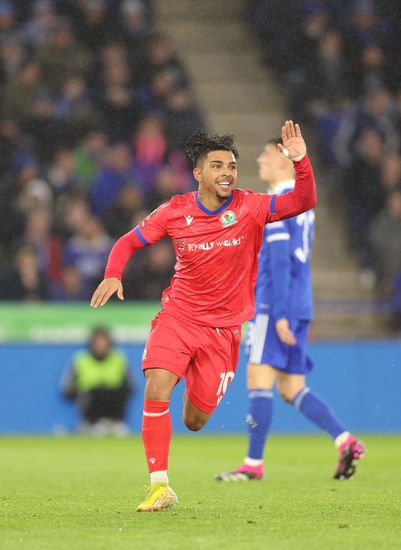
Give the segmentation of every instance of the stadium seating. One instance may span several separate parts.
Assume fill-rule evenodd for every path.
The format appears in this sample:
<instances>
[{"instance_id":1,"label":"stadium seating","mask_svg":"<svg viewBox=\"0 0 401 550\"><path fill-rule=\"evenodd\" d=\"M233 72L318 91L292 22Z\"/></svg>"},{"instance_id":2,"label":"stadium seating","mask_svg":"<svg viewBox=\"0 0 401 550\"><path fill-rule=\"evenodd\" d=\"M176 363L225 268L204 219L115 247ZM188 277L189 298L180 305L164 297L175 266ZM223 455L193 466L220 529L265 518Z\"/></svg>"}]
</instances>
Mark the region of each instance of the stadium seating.
<instances>
[{"instance_id":1,"label":"stadium seating","mask_svg":"<svg viewBox=\"0 0 401 550\"><path fill-rule=\"evenodd\" d=\"M105 261L114 239L129 230L158 204L177 192L184 192L193 189L193 180L183 152L183 144L195 128L204 125L203 118L194 100L188 75L166 36L155 31L153 7L151 0L84 0L78 3L65 0L37 0L29 4L16 0L0 2L0 93L1 97L0 138L0 300L49 300L74 301L87 300L102 275ZM135 279L136 285L127 284L127 299L158 299L170 279L174 258L170 248L162 243L154 249L140 254L135 265L126 275L128 280Z\"/></svg>"}]
</instances>

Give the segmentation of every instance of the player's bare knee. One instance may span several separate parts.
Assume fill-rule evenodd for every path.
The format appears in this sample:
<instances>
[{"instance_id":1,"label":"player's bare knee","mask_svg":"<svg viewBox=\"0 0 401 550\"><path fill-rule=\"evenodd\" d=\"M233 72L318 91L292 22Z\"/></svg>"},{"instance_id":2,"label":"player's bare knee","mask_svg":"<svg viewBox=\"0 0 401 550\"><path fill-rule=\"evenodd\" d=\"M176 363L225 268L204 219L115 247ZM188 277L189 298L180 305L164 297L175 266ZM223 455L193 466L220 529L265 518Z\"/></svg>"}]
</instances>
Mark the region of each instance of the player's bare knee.
<instances>
[{"instance_id":1,"label":"player's bare knee","mask_svg":"<svg viewBox=\"0 0 401 550\"><path fill-rule=\"evenodd\" d=\"M296 396L302 389L302 387L295 386L297 387L283 385L283 386L278 385L278 392L280 396L284 401L288 403L292 403L292 402Z\"/></svg>"},{"instance_id":2,"label":"player's bare knee","mask_svg":"<svg viewBox=\"0 0 401 550\"><path fill-rule=\"evenodd\" d=\"M185 415L183 419L186 427L191 431L198 431L203 428L204 424L205 426L205 421L202 419L198 417L190 418L186 418Z\"/></svg>"},{"instance_id":3,"label":"player's bare knee","mask_svg":"<svg viewBox=\"0 0 401 550\"><path fill-rule=\"evenodd\" d=\"M293 389L289 386L283 385L278 384L278 385L277 389L280 396L285 402L290 403L296 394L297 392L294 393Z\"/></svg>"},{"instance_id":4,"label":"player's bare knee","mask_svg":"<svg viewBox=\"0 0 401 550\"><path fill-rule=\"evenodd\" d=\"M166 381L162 378L158 376L150 375L147 379L145 390L145 398L147 399L159 401L166 401L170 399L172 389L169 384L166 384Z\"/></svg>"},{"instance_id":5,"label":"player's bare knee","mask_svg":"<svg viewBox=\"0 0 401 550\"><path fill-rule=\"evenodd\" d=\"M279 393L280 397L286 402L290 404L293 398L292 393L287 391L288 390L284 390L280 391L279 389Z\"/></svg>"},{"instance_id":6,"label":"player's bare knee","mask_svg":"<svg viewBox=\"0 0 401 550\"><path fill-rule=\"evenodd\" d=\"M260 364L248 363L247 370L247 390L260 389L266 389L271 390L274 386L275 382L277 378L277 373L274 368L269 365L265 364Z\"/></svg>"}]
</instances>

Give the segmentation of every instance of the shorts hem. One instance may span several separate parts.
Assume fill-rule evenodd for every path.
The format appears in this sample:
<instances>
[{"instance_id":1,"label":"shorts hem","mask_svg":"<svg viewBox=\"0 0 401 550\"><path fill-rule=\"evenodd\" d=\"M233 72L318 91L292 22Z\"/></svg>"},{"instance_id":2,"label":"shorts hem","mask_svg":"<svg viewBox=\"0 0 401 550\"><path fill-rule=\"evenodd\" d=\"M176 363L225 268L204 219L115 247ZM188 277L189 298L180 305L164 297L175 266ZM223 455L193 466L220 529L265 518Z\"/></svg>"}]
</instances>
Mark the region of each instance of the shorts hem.
<instances>
[{"instance_id":1,"label":"shorts hem","mask_svg":"<svg viewBox=\"0 0 401 550\"><path fill-rule=\"evenodd\" d=\"M203 412L207 414L212 414L215 409L217 405L215 407L211 407L206 405L205 404L200 402L195 396L187 391L187 397L192 404L193 404Z\"/></svg>"},{"instance_id":2,"label":"shorts hem","mask_svg":"<svg viewBox=\"0 0 401 550\"><path fill-rule=\"evenodd\" d=\"M178 381L177 382L181 380L183 376L183 373L173 366L169 365L160 365L160 363L155 364L149 361L149 364L146 360L142 362L142 370L144 371L148 369L160 369L165 370L177 376L178 377Z\"/></svg>"}]
</instances>

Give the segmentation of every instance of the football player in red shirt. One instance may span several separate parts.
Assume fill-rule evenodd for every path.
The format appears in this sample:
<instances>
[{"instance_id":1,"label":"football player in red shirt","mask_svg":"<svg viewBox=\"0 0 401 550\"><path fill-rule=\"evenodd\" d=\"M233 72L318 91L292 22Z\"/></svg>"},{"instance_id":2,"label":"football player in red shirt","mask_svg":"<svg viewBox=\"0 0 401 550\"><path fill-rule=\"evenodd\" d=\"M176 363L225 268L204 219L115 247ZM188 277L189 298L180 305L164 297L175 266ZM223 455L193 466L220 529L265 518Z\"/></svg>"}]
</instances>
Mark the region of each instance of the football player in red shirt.
<instances>
[{"instance_id":1,"label":"football player in red shirt","mask_svg":"<svg viewBox=\"0 0 401 550\"><path fill-rule=\"evenodd\" d=\"M138 226L118 240L111 251L103 280L93 294L91 306L96 308L105 304L114 293L123 300L122 274L126 264L136 250L155 243L166 236L172 240L177 259L171 284L162 295L162 309L153 321L145 349L142 367L146 378L142 434L151 482L151 486L144 502L138 506L137 511L156 511L173 506L179 501L170 486L167 474L169 446L172 434L169 401L174 387L183 376L186 386L183 415L184 423L190 430L197 431L203 427L224 395L235 374L239 355L241 324L254 315L254 289L257 271L257 259L265 224L297 215L314 207L316 203L316 191L313 173L299 125L287 120L282 128L282 144L277 145L282 153L293 161L296 174L296 183L293 191L282 195L269 195L236 188L238 152L231 135L217 136L198 129L189 140L185 149L193 166L193 174L199 185L198 191L174 196L144 219Z\"/></svg>"}]
</instances>

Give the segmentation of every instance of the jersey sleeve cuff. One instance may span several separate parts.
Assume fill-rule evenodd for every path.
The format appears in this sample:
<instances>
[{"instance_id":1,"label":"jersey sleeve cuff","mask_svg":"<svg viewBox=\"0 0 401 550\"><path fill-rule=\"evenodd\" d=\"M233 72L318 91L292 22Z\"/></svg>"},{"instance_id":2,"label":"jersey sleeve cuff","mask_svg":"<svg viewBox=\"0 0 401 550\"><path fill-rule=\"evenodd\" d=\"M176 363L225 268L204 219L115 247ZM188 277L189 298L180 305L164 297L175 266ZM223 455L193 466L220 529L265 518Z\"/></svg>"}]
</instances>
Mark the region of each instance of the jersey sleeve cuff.
<instances>
[{"instance_id":1,"label":"jersey sleeve cuff","mask_svg":"<svg viewBox=\"0 0 401 550\"><path fill-rule=\"evenodd\" d=\"M308 158L307 152L305 155L297 160L293 159L294 167L301 167L306 165L310 163L309 156Z\"/></svg>"},{"instance_id":2,"label":"jersey sleeve cuff","mask_svg":"<svg viewBox=\"0 0 401 550\"><path fill-rule=\"evenodd\" d=\"M150 244L143 236L139 228L139 226L136 226L134 230L136 235L140 241L144 246L149 246Z\"/></svg>"},{"instance_id":3,"label":"jersey sleeve cuff","mask_svg":"<svg viewBox=\"0 0 401 550\"><path fill-rule=\"evenodd\" d=\"M122 277L122 274L118 272L109 270L106 270L104 274L104 278L116 278L121 281Z\"/></svg>"}]
</instances>

